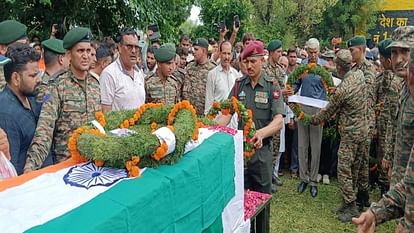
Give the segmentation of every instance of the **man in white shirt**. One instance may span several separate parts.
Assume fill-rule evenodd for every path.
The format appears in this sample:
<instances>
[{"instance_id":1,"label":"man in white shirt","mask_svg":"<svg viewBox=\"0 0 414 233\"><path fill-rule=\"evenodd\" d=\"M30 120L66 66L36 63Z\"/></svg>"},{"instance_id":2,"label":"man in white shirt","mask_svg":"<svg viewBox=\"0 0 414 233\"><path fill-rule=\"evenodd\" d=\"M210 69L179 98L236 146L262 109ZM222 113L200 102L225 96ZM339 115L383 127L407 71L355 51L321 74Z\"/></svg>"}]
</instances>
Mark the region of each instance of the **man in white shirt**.
<instances>
[{"instance_id":1,"label":"man in white shirt","mask_svg":"<svg viewBox=\"0 0 414 233\"><path fill-rule=\"evenodd\" d=\"M127 109L136 109L145 103L144 74L137 66L137 60L140 53L138 43L138 37L135 30L128 28L123 28L117 37L118 42L119 58L117 59L103 70L100 79L101 94L102 108L103 112L116 111Z\"/></svg>"},{"instance_id":2,"label":"man in white shirt","mask_svg":"<svg viewBox=\"0 0 414 233\"><path fill-rule=\"evenodd\" d=\"M238 71L231 67L232 51L232 46L230 42L226 41L220 45L220 59L221 63L216 67L208 72L206 87L205 113L207 113L211 107L214 101L221 101L227 98L230 92L233 87L236 80L240 75Z\"/></svg>"}]
</instances>

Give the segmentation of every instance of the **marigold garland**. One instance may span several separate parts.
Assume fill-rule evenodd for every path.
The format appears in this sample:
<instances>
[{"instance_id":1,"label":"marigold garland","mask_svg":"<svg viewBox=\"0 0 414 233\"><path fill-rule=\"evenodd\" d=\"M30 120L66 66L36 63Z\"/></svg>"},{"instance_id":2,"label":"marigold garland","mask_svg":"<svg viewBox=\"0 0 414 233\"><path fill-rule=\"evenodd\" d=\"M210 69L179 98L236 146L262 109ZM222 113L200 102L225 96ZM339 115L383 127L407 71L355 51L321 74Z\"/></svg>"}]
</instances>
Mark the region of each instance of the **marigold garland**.
<instances>
[{"instance_id":1,"label":"marigold garland","mask_svg":"<svg viewBox=\"0 0 414 233\"><path fill-rule=\"evenodd\" d=\"M177 113L182 109L186 109L190 111L193 115L194 119L194 122L197 123L198 121L198 120L195 108L191 105L189 101L185 100L183 100L175 105L168 116L167 124L170 125L172 125L174 121L174 119ZM199 131L198 126L196 123L194 129L192 138L194 141L198 140Z\"/></svg>"},{"instance_id":2,"label":"marigold garland","mask_svg":"<svg viewBox=\"0 0 414 233\"><path fill-rule=\"evenodd\" d=\"M319 66L315 63L305 64L300 66L293 72L289 75L288 80L286 86L290 90L297 80L302 80L309 74L315 74L320 76L322 84L327 94L328 100L331 93L330 88L334 86L333 80L331 76L328 71L326 71L323 67ZM300 104L296 103L288 103L289 106L299 120L303 121L305 124L309 124L311 120L311 116L308 114L302 111Z\"/></svg>"},{"instance_id":3,"label":"marigold garland","mask_svg":"<svg viewBox=\"0 0 414 233\"><path fill-rule=\"evenodd\" d=\"M232 96L230 100L225 100L221 102L214 101L212 107L209 111L207 115L207 119L214 119L219 111L224 115L232 114L236 112L244 125L243 129L244 143L244 154L245 158L250 158L255 154L254 145L251 141L251 139L254 135L256 131L255 126L253 120L253 115L251 110L244 107L244 105L239 102L236 97Z\"/></svg>"},{"instance_id":4,"label":"marigold garland","mask_svg":"<svg viewBox=\"0 0 414 233\"><path fill-rule=\"evenodd\" d=\"M88 161L85 157L81 155L77 148L77 141L80 135L84 133L86 133L97 136L101 137L105 136L97 129L91 129L85 126L77 129L75 131L71 136L68 141L68 147L69 151L71 154L72 159L79 163Z\"/></svg>"},{"instance_id":5,"label":"marigold garland","mask_svg":"<svg viewBox=\"0 0 414 233\"><path fill-rule=\"evenodd\" d=\"M100 112L96 112L95 115L96 120L100 123L101 126L105 128L106 124L105 118L103 112L99 111Z\"/></svg>"}]
</instances>

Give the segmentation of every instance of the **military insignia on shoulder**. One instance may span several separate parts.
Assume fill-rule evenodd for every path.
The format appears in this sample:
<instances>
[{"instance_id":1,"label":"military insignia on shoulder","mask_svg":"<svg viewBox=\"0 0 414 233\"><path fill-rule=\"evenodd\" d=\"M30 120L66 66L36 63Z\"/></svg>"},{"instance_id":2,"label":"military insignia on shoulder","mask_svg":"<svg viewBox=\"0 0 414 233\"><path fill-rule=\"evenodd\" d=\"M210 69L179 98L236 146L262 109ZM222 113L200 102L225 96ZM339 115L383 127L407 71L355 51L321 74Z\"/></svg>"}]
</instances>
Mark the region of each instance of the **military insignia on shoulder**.
<instances>
[{"instance_id":1,"label":"military insignia on shoulder","mask_svg":"<svg viewBox=\"0 0 414 233\"><path fill-rule=\"evenodd\" d=\"M281 95L280 90L274 90L272 93L272 98L275 99L279 99Z\"/></svg>"},{"instance_id":2,"label":"military insignia on shoulder","mask_svg":"<svg viewBox=\"0 0 414 233\"><path fill-rule=\"evenodd\" d=\"M241 102L242 101L245 100L246 96L246 94L243 90L239 93L238 98Z\"/></svg>"},{"instance_id":3,"label":"military insignia on shoulder","mask_svg":"<svg viewBox=\"0 0 414 233\"><path fill-rule=\"evenodd\" d=\"M43 96L42 103L47 103L51 98L51 97L50 93L48 93Z\"/></svg>"}]
</instances>

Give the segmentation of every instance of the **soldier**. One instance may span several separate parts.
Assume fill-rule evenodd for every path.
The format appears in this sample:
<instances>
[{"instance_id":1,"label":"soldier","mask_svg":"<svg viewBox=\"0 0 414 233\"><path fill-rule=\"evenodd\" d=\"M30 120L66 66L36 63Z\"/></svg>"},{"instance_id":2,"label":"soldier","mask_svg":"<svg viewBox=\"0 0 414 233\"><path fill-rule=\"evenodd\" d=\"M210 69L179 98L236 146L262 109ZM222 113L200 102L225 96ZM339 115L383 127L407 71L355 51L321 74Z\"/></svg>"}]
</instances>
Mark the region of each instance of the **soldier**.
<instances>
[{"instance_id":1,"label":"soldier","mask_svg":"<svg viewBox=\"0 0 414 233\"><path fill-rule=\"evenodd\" d=\"M47 91L49 79L53 79L63 73L68 69L69 65L69 60L65 56L65 50L63 47L63 41L58 39L51 38L42 42L42 45L44 49L44 58L46 69L42 77L42 82L39 87L39 91L37 97L37 101L41 103L43 102L43 99Z\"/></svg>"},{"instance_id":2,"label":"soldier","mask_svg":"<svg viewBox=\"0 0 414 233\"><path fill-rule=\"evenodd\" d=\"M203 38L199 38L194 41L193 45L194 53L194 57L195 61L188 64L187 69L187 75L184 80L183 85L183 98L189 100L193 104L196 109L197 115L204 115L207 77L209 71L216 66L208 59L208 47L209 45L207 40Z\"/></svg>"},{"instance_id":3,"label":"soldier","mask_svg":"<svg viewBox=\"0 0 414 233\"><path fill-rule=\"evenodd\" d=\"M410 93L407 84L407 70L406 66L408 63L410 55L410 47L414 48L414 26L407 26L405 27L399 27L393 32L392 37L393 42L389 46L391 49L391 59L394 73L398 76L406 80L403 84L400 94L396 117L393 121L394 123L391 127L395 128L395 136L391 136L391 141L388 145L394 145L393 156L392 172L390 184L390 188L391 188L402 179L406 169L411 149L414 143L414 118L413 114L414 110L414 102L413 98L410 98ZM392 158L392 157L387 150L387 159Z\"/></svg>"},{"instance_id":4,"label":"soldier","mask_svg":"<svg viewBox=\"0 0 414 233\"><path fill-rule=\"evenodd\" d=\"M384 222L402 217L400 223L395 232L414 232L414 218L413 214L414 210L414 183L412 182L414 179L414 146L410 151L407 164L407 170L403 173L402 178L393 186L390 189L382 198L378 203L373 203L370 208L359 217L352 220L354 224L358 225L357 233L373 233L375 230L375 226ZM408 91L410 100L414 98L414 49L411 49L411 60L409 64L409 73L406 78L406 82L404 85L405 91ZM393 40L398 38L401 43L397 46L402 46L402 38L395 35L409 29L405 27L403 28L397 28L393 35ZM405 41L408 38L404 38Z\"/></svg>"},{"instance_id":5,"label":"soldier","mask_svg":"<svg viewBox=\"0 0 414 233\"><path fill-rule=\"evenodd\" d=\"M343 201L341 207L337 210L339 220L343 222L350 222L352 217L356 216L358 212L356 205L356 181L360 166L360 160L356 159L359 157L367 157L363 150L367 143L366 138L368 131L366 120L366 113L367 105L361 104L367 97L367 91L362 71L351 71L351 67L352 57L350 51L341 49L343 50L338 51L334 60L336 65L338 75L343 79L336 89L334 94L331 98L327 107L317 114L312 116L311 123L317 125L330 118L335 114L339 114L341 125L339 128L341 139L338 155L338 180L341 186Z\"/></svg>"},{"instance_id":6,"label":"soldier","mask_svg":"<svg viewBox=\"0 0 414 233\"><path fill-rule=\"evenodd\" d=\"M282 42L279 40L273 40L268 44L267 49L269 51L269 55L268 62L264 66L264 71L268 77L272 77L274 81L274 85L276 85L283 89L285 85L284 84L284 80L283 69L279 63L279 60L282 55ZM280 133L275 134L272 140L273 148L273 156L274 154L273 167L280 159L279 153L280 139ZM279 185L279 186L283 184L279 177L273 174L272 181L272 192L276 192L276 186Z\"/></svg>"},{"instance_id":7,"label":"soldier","mask_svg":"<svg viewBox=\"0 0 414 233\"><path fill-rule=\"evenodd\" d=\"M366 42L365 37L357 36L350 39L347 44L350 51L352 55L352 62L356 64L352 67L352 71L360 70L363 72L367 86L368 92L368 98L363 102L366 102L368 106L367 112L366 113L369 126L368 137L368 145L366 149L366 153L369 154L369 146L371 145L373 129L375 124L375 111L376 96L375 92L376 88L375 75L375 70L374 66L365 59ZM358 175L359 185L357 196L357 204L361 210L364 206L369 207L368 179L369 173L369 157L359 157L356 159L363 159L362 164L363 168L359 171L362 172Z\"/></svg>"},{"instance_id":8,"label":"soldier","mask_svg":"<svg viewBox=\"0 0 414 233\"><path fill-rule=\"evenodd\" d=\"M242 58L247 68L248 74L237 81L231 91L229 97L234 96L246 106L246 108L251 109L253 114L253 120L257 130L256 133L252 139L257 150L255 154L247 163L247 170L245 170L245 189L248 189L260 192L271 193L272 165L272 152L271 137L282 129L283 119L283 98L280 87L273 85L273 79L267 76L263 71L264 57L264 50L262 42L256 41L251 41L244 50L242 54ZM225 126L230 122L231 116L222 116L218 123ZM239 130L243 126L239 123Z\"/></svg>"},{"instance_id":9,"label":"soldier","mask_svg":"<svg viewBox=\"0 0 414 233\"><path fill-rule=\"evenodd\" d=\"M0 92L6 84L3 71L3 65L9 60L4 56L7 50L8 46L16 42L27 44L28 40L26 32L27 32L27 27L23 24L14 20L5 20L0 23Z\"/></svg>"},{"instance_id":10,"label":"soldier","mask_svg":"<svg viewBox=\"0 0 414 233\"><path fill-rule=\"evenodd\" d=\"M92 36L89 28L77 27L69 31L65 36L63 40L63 46L66 50L66 55L70 60L71 64L70 69L66 72L49 81L49 92L45 98L38 122L35 135L31 144L27 157L26 164L24 169L25 173L38 169L50 150L58 163L69 158L70 154L67 147L67 142L74 130L94 119L96 112L101 111L100 94L99 81L88 73L90 64L91 40Z\"/></svg>"},{"instance_id":11,"label":"soldier","mask_svg":"<svg viewBox=\"0 0 414 233\"><path fill-rule=\"evenodd\" d=\"M384 157L386 149L392 145L386 145L387 129L387 125L392 125L395 118L395 113L397 109L399 93L402 86L402 79L395 75L392 70L391 53L391 48L387 47L392 43L392 39L387 39L380 42L378 46L381 64L384 68L384 72L378 76L376 81L378 85L376 91L377 99L375 115L376 117L376 132L374 135L377 141L378 155L377 154L378 164L377 166L379 173L378 181L381 194L385 194L389 186L389 181L387 175L388 169L383 167L381 163ZM390 127L391 131L395 129Z\"/></svg>"},{"instance_id":12,"label":"soldier","mask_svg":"<svg viewBox=\"0 0 414 233\"><path fill-rule=\"evenodd\" d=\"M181 82L177 78L172 75L176 67L175 61L176 55L175 51L176 51L174 44L164 44L158 49L154 51L154 56L157 62L157 70L146 78L145 86L146 98L146 102L162 103L168 105L172 105L180 101L181 97Z\"/></svg>"}]
</instances>

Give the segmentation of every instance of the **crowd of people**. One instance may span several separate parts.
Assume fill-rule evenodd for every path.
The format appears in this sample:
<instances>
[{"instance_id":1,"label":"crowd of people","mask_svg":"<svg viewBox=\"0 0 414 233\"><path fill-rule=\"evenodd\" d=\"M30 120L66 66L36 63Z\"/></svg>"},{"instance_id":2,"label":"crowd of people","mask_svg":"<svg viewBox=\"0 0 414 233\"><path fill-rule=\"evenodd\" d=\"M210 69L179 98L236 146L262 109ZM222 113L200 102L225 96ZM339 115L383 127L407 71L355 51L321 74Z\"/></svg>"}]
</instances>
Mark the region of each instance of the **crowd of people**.
<instances>
[{"instance_id":1,"label":"crowd of people","mask_svg":"<svg viewBox=\"0 0 414 233\"><path fill-rule=\"evenodd\" d=\"M346 48L321 48L318 39L310 38L302 48L294 47L285 50L282 41L275 39L266 44L251 33L245 33L236 44L239 27L234 26L229 40L224 40L229 31L225 28L218 33L218 40L201 38L194 39L182 34L176 47L175 43L162 43L150 30L141 38L133 28L124 27L116 35L104 38L100 41L95 40L89 28L75 27L68 31L62 40L56 38L54 28L49 38L42 41L35 35L29 42L26 26L14 20L0 22L0 150L11 162L19 175L66 160L71 156L66 143L75 129L95 119L95 113L134 109L149 101L171 105L185 99L192 103L198 115L205 115L215 102L234 96L253 112L253 118L257 130L252 139L257 153L246 163L244 188L266 193L277 192L277 187L283 184L279 177L283 166L287 166L292 178L299 179L297 191L303 194L309 185L309 192L312 197L318 196L318 182L329 184L331 176L338 176L343 201L335 211L340 221L357 223L359 232L373 232L375 225L394 218L400 218L399 232L413 231L413 168L414 104L412 96L414 92L414 26L396 28L391 38L380 42L375 49L368 50L365 37L355 36L346 43ZM304 66L320 68L327 72L336 85L327 87L324 78L317 72L305 72L292 84L288 83L289 75ZM375 185L381 189L382 199L370 204L369 189ZM215 120L226 127L232 119L232 115L220 115ZM292 101L300 107L302 113L297 115L292 111ZM326 133L332 129L340 135ZM302 120L305 114L309 122ZM367 206L368 210L359 215Z\"/></svg>"}]
</instances>

